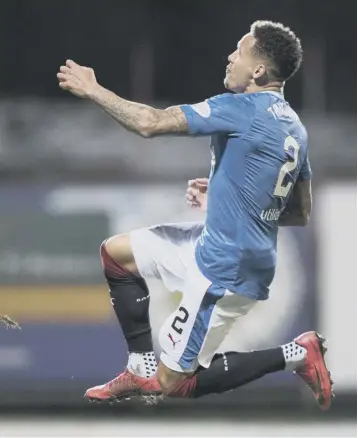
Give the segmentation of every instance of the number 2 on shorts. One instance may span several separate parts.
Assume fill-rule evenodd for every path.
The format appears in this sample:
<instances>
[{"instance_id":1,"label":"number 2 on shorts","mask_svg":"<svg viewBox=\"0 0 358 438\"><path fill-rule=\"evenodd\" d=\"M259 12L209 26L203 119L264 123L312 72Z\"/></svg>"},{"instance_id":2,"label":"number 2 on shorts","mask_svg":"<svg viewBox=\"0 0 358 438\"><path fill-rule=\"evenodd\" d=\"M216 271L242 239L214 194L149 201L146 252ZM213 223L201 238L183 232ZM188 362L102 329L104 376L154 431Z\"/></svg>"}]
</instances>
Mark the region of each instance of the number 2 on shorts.
<instances>
[{"instance_id":1,"label":"number 2 on shorts","mask_svg":"<svg viewBox=\"0 0 358 438\"><path fill-rule=\"evenodd\" d=\"M181 306L178 310L180 313L181 311L183 315L181 316L176 316L171 326L175 332L176 331L178 334L182 334L183 330L182 328L177 326L179 322L180 323L183 324L188 320L189 316L188 310Z\"/></svg>"}]
</instances>

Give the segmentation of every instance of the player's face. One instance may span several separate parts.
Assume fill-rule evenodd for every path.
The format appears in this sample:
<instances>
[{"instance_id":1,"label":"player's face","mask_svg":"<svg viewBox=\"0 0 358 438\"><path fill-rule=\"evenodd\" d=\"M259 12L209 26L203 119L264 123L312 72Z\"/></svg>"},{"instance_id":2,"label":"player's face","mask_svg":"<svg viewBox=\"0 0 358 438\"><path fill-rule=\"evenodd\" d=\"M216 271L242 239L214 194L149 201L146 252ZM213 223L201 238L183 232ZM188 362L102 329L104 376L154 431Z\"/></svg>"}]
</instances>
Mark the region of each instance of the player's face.
<instances>
[{"instance_id":1,"label":"player's face","mask_svg":"<svg viewBox=\"0 0 358 438\"><path fill-rule=\"evenodd\" d=\"M239 42L235 51L228 57L229 63L226 69L226 76L224 80L224 84L227 89L239 93L245 92L247 88L253 80L257 73L258 61L254 55L252 50L255 43L255 38L250 34L246 34Z\"/></svg>"}]
</instances>

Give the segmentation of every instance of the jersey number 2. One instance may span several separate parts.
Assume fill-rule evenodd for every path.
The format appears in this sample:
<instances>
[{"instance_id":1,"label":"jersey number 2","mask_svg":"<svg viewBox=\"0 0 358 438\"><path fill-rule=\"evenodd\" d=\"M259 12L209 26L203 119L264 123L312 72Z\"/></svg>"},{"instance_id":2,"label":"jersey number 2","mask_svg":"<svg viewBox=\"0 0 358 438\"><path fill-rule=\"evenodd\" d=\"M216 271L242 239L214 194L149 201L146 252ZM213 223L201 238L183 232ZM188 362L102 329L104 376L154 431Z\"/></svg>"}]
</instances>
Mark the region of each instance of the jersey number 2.
<instances>
[{"instance_id":1,"label":"jersey number 2","mask_svg":"<svg viewBox=\"0 0 358 438\"><path fill-rule=\"evenodd\" d=\"M279 174L275 188L274 192L274 196L281 197L286 197L289 193L293 183L291 181L285 185L283 185L284 180L286 175L296 169L298 163L299 149L299 145L295 139L291 136L289 136L285 139L284 148L287 153L292 147L293 151L293 161L286 161L280 169Z\"/></svg>"}]
</instances>

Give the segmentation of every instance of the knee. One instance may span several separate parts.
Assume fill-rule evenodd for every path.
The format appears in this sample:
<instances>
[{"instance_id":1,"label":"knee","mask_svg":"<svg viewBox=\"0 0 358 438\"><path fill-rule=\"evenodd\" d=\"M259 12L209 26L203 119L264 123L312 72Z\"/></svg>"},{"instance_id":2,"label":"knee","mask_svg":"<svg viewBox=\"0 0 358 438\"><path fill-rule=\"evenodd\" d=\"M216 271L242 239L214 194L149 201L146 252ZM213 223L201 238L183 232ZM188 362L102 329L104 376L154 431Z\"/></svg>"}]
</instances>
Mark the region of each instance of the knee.
<instances>
[{"instance_id":1,"label":"knee","mask_svg":"<svg viewBox=\"0 0 358 438\"><path fill-rule=\"evenodd\" d=\"M137 273L137 269L132 251L130 242L130 238L128 234L120 234L122 235L117 235L103 241L100 247L100 252L102 264L105 271L107 266L115 264L121 267L127 271L133 273Z\"/></svg>"},{"instance_id":2,"label":"knee","mask_svg":"<svg viewBox=\"0 0 358 438\"><path fill-rule=\"evenodd\" d=\"M130 239L128 234L119 234L103 241L100 247L101 254L105 252L113 259L119 262L124 260L128 257L131 250L130 243Z\"/></svg>"}]
</instances>

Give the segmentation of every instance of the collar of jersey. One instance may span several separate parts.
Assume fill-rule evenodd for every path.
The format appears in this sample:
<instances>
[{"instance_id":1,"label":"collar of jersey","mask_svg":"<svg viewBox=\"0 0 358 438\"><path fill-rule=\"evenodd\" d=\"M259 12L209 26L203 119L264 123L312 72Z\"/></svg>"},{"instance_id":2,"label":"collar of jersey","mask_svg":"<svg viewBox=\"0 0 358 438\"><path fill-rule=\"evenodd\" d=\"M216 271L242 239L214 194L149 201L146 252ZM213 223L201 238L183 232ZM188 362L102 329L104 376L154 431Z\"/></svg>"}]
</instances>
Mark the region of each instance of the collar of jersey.
<instances>
[{"instance_id":1,"label":"collar of jersey","mask_svg":"<svg viewBox=\"0 0 358 438\"><path fill-rule=\"evenodd\" d=\"M284 99L284 95L282 93L274 91L262 91L262 93L266 93L271 94L282 99Z\"/></svg>"}]
</instances>

